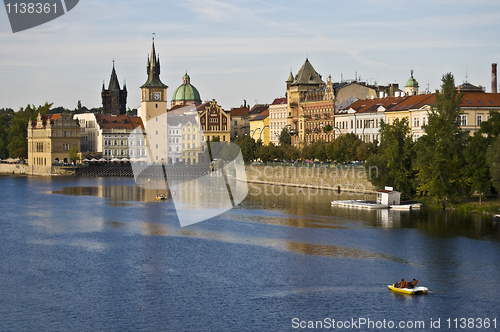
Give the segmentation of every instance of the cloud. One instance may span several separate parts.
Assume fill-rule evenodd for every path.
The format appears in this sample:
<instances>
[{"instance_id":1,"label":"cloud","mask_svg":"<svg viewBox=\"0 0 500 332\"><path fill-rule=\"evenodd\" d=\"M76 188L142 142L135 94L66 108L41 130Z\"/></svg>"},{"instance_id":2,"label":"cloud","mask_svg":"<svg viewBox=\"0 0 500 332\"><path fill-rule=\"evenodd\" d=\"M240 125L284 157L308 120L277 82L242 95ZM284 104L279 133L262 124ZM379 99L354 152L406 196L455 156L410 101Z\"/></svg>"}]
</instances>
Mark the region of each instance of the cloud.
<instances>
[{"instance_id":1,"label":"cloud","mask_svg":"<svg viewBox=\"0 0 500 332\"><path fill-rule=\"evenodd\" d=\"M213 22L222 23L234 18L235 15L238 16L243 14L243 10L233 5L219 1L215 0L187 0L183 6L187 9L194 12L198 15L200 20L208 20Z\"/></svg>"}]
</instances>

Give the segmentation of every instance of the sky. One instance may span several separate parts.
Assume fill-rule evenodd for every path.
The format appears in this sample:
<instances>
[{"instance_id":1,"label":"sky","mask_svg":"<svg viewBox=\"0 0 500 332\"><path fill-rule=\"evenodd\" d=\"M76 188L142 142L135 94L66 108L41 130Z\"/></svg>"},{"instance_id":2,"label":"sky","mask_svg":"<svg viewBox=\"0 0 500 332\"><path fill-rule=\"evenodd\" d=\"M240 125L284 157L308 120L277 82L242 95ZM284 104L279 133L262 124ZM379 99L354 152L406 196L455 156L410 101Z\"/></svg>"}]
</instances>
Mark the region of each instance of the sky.
<instances>
[{"instance_id":1,"label":"sky","mask_svg":"<svg viewBox=\"0 0 500 332\"><path fill-rule=\"evenodd\" d=\"M222 108L228 110L242 104L271 103L274 99L285 95L287 79L291 70L295 75L307 58L324 80L331 74L333 82L356 77L371 84L387 85L394 82L404 87L412 69L421 89L433 91L440 88L442 76L451 71L457 84L468 83L485 86L487 92L491 92L491 63L500 63L500 0L423 0L417 1L369 0L265 0L185 0L179 1L81 0L74 9L53 21L22 32L12 33L6 11L0 7L0 108L9 107L17 111L28 104L41 105L47 102L70 109L76 108L78 101L89 108L102 106L100 91L104 80L107 88L114 61L120 83L126 82L128 92L127 107L134 108L140 107L140 87L147 79L146 67L154 32L156 49L161 61L161 80L168 85L167 96L169 100L187 70L203 101L215 99Z\"/></svg>"}]
</instances>

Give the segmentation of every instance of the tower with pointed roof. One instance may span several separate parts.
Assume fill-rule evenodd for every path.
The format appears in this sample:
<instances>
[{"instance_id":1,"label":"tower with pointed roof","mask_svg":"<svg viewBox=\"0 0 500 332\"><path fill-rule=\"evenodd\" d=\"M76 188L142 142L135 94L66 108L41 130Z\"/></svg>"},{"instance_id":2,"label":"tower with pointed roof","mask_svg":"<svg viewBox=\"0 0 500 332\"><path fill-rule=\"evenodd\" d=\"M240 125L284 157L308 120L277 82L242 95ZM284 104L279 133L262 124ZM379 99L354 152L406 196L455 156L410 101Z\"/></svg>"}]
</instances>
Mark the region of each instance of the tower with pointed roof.
<instances>
[{"instance_id":1,"label":"tower with pointed roof","mask_svg":"<svg viewBox=\"0 0 500 332\"><path fill-rule=\"evenodd\" d=\"M104 81L103 83L101 95L102 99L103 110L103 114L120 115L126 113L126 109L127 91L125 82L122 90L120 86L115 69L114 59L113 61L113 66L111 75L108 87L108 89L105 89Z\"/></svg>"},{"instance_id":2,"label":"tower with pointed roof","mask_svg":"<svg viewBox=\"0 0 500 332\"><path fill-rule=\"evenodd\" d=\"M147 121L152 119L167 112L167 90L168 86L162 83L159 76L160 74L160 58L156 54L155 46L153 37L151 54L148 56L147 69L147 73L148 77L146 82L141 87L141 117L145 126L147 126Z\"/></svg>"},{"instance_id":3,"label":"tower with pointed roof","mask_svg":"<svg viewBox=\"0 0 500 332\"><path fill-rule=\"evenodd\" d=\"M405 86L405 90L407 95L417 95L419 86L417 81L414 79L413 74L413 70L411 70L411 76L408 80Z\"/></svg>"},{"instance_id":4,"label":"tower with pointed roof","mask_svg":"<svg viewBox=\"0 0 500 332\"><path fill-rule=\"evenodd\" d=\"M294 77L291 72L287 80L287 125L292 136L292 144L300 148L307 144L321 140L327 142L333 140L333 132L325 129L334 127L333 117L335 97L332 83L330 78L328 84L323 81L321 76L314 68L307 58L304 63Z\"/></svg>"}]
</instances>

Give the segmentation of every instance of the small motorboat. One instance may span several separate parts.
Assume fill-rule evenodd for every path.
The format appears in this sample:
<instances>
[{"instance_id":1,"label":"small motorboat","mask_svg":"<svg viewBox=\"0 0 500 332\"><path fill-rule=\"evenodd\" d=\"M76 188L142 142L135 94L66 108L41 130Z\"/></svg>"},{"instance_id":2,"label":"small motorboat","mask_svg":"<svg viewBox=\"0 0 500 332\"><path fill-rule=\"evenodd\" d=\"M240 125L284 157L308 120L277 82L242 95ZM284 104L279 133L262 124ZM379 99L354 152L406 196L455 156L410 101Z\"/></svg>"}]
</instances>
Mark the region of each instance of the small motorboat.
<instances>
[{"instance_id":1,"label":"small motorboat","mask_svg":"<svg viewBox=\"0 0 500 332\"><path fill-rule=\"evenodd\" d=\"M428 293L428 289L429 288L420 286L412 288L399 288L394 285L396 284L391 284L393 285L388 285L388 287L391 291L402 294L413 295L426 294Z\"/></svg>"}]
</instances>

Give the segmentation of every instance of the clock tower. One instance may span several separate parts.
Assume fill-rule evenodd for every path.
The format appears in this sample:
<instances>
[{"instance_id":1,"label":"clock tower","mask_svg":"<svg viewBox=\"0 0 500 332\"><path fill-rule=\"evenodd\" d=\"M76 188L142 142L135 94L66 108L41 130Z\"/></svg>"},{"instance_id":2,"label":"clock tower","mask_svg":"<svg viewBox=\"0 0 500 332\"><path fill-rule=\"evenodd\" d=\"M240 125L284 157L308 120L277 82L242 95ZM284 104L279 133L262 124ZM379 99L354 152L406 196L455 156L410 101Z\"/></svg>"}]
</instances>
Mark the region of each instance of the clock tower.
<instances>
[{"instance_id":1,"label":"clock tower","mask_svg":"<svg viewBox=\"0 0 500 332\"><path fill-rule=\"evenodd\" d=\"M151 55L148 58L147 70L148 78L146 83L141 86L141 118L145 126L147 126L147 122L152 119L167 112L167 90L168 86L162 83L159 77L160 73L160 63L159 56L156 55L154 42L154 38L153 38Z\"/></svg>"}]
</instances>

